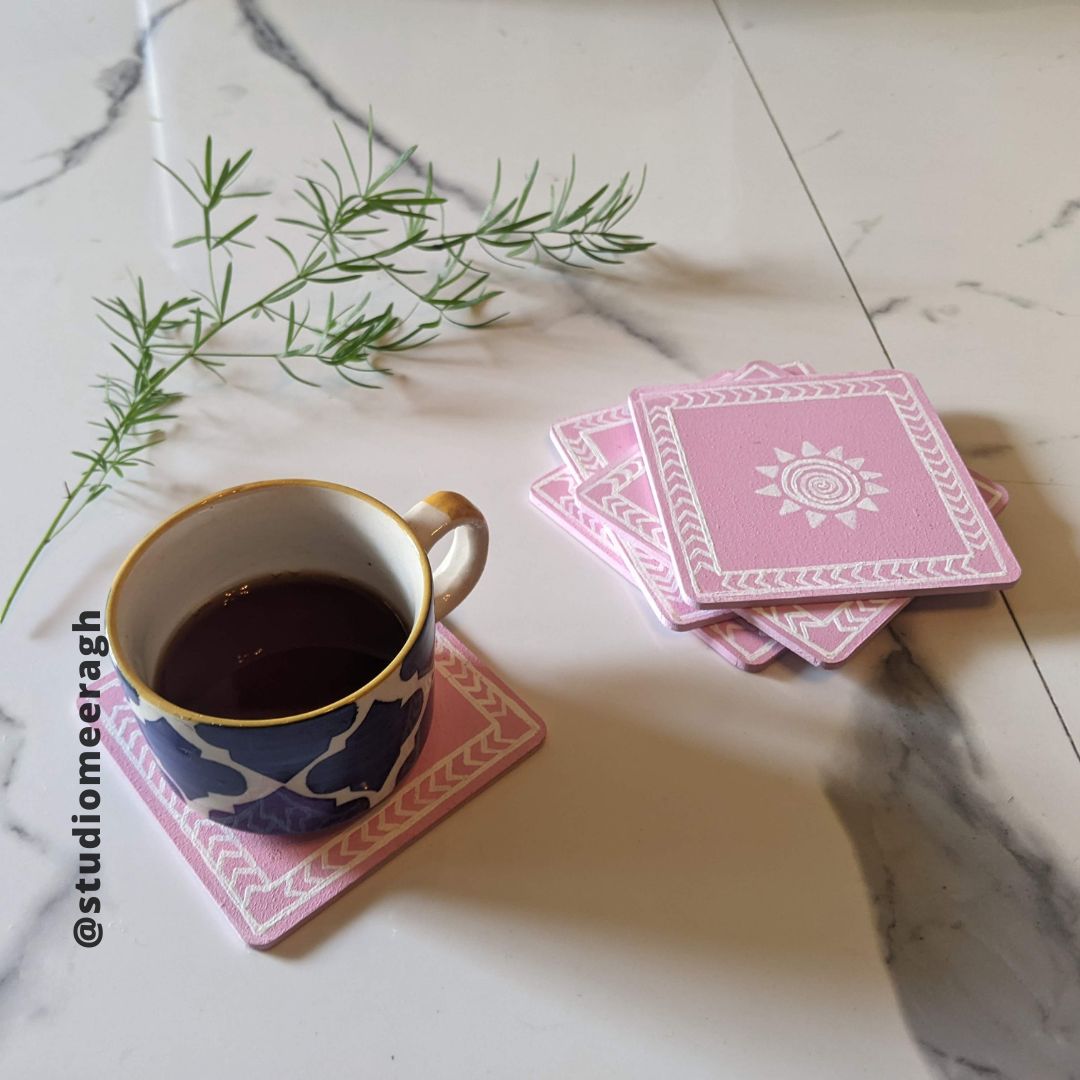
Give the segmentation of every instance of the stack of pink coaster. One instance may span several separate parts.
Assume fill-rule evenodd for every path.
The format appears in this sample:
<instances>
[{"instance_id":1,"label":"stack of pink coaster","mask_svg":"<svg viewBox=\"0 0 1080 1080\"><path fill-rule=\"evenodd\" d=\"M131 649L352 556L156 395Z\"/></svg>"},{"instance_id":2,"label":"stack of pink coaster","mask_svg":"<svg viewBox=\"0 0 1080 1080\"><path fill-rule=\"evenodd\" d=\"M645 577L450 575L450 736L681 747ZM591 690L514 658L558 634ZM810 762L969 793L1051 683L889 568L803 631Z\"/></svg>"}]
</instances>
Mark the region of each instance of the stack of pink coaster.
<instances>
[{"instance_id":1,"label":"stack of pink coaster","mask_svg":"<svg viewBox=\"0 0 1080 1080\"><path fill-rule=\"evenodd\" d=\"M994 520L1009 500L1004 487L967 469L916 378L898 370L820 376L804 365L754 363L700 383L636 389L627 403L560 421L551 435L564 464L533 483L529 496L536 506L640 590L658 619L673 631L691 630L734 666L757 671L787 648L814 665L840 665L917 594L1001 590L1019 579L1020 569Z\"/></svg>"}]
</instances>

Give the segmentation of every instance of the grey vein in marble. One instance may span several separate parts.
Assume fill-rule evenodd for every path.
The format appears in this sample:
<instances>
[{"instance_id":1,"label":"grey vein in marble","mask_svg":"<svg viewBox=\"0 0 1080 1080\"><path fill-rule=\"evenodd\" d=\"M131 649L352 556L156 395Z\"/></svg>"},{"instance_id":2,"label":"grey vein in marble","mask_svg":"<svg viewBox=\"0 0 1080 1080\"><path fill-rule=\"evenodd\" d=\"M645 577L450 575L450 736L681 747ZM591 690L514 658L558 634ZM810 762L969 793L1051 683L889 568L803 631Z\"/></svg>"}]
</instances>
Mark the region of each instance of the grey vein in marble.
<instances>
[{"instance_id":1,"label":"grey vein in marble","mask_svg":"<svg viewBox=\"0 0 1080 1080\"><path fill-rule=\"evenodd\" d=\"M931 1057L935 1064L944 1071L943 1075L951 1080L961 1080L966 1077L977 1078L998 1078L1006 1080L1006 1074L994 1066L962 1056L951 1056L945 1051L923 1040L919 1045L922 1050Z\"/></svg>"},{"instance_id":2,"label":"grey vein in marble","mask_svg":"<svg viewBox=\"0 0 1080 1080\"><path fill-rule=\"evenodd\" d=\"M935 1075L954 1080L992 1076L1007 1080L1076 1080L1080 1075L1080 888L1046 845L1025 826L1022 810L997 788L970 739L969 722L920 666L896 631L890 631L895 644L872 682L852 737L850 759L828 780L827 793L850 838L874 904L883 956L909 1029Z\"/></svg>"},{"instance_id":3,"label":"grey vein in marble","mask_svg":"<svg viewBox=\"0 0 1080 1080\"><path fill-rule=\"evenodd\" d=\"M96 127L76 137L65 146L47 154L58 159L56 167L46 175L15 188L0 193L0 203L8 202L54 182L84 162L93 149L111 132L124 113L129 99L142 82L148 45L154 33L171 14L186 4L189 0L174 0L170 4L155 13L138 35L131 54L105 69L98 77L97 86L106 95L107 105L104 120Z\"/></svg>"},{"instance_id":4,"label":"grey vein in marble","mask_svg":"<svg viewBox=\"0 0 1080 1080\"><path fill-rule=\"evenodd\" d=\"M928 307L921 309L921 313L926 320L935 324L940 323L940 316L950 317L954 317L961 312L959 306L950 304L941 306L936 308Z\"/></svg>"},{"instance_id":5,"label":"grey vein in marble","mask_svg":"<svg viewBox=\"0 0 1080 1080\"><path fill-rule=\"evenodd\" d=\"M1061 435L1049 436L1032 440L1023 440L1015 442L1002 442L984 443L962 448L962 457L981 458L995 456L1016 451L1020 448L1027 447L1037 448L1080 439L1080 432ZM1024 483L1025 481L1014 478L1009 481L1010 484ZM1026 481L1032 484L1036 481Z\"/></svg>"},{"instance_id":6,"label":"grey vein in marble","mask_svg":"<svg viewBox=\"0 0 1080 1080\"><path fill-rule=\"evenodd\" d=\"M243 22L258 49L302 80L323 102L330 111L348 122L367 135L369 131L375 144L397 157L406 148L346 101L332 89L264 11L258 0L235 0ZM584 304L587 311L615 326L628 336L646 345L663 357L684 366L676 349L653 333L638 326L624 314L614 311L610 305L598 300L584 289L571 273L559 271L558 277L561 283ZM449 180L442 174L432 169L435 186L442 192L455 195L471 210L479 212L486 208L488 200L461 184ZM425 179L430 163L415 153L408 163L408 168L416 175Z\"/></svg>"},{"instance_id":7,"label":"grey vein in marble","mask_svg":"<svg viewBox=\"0 0 1080 1080\"><path fill-rule=\"evenodd\" d=\"M963 447L962 455L965 459L986 458L1012 452L1016 449L1012 443L1004 442L992 442Z\"/></svg>"},{"instance_id":8,"label":"grey vein in marble","mask_svg":"<svg viewBox=\"0 0 1080 1080\"><path fill-rule=\"evenodd\" d=\"M806 147L798 152L799 156L809 153L831 143L843 135L844 129L840 128L832 132L828 135L816 142Z\"/></svg>"},{"instance_id":9,"label":"grey vein in marble","mask_svg":"<svg viewBox=\"0 0 1080 1080\"><path fill-rule=\"evenodd\" d=\"M867 309L868 316L873 319L889 314L907 304L911 298L907 296L898 296L889 298L872 308Z\"/></svg>"},{"instance_id":10,"label":"grey vein in marble","mask_svg":"<svg viewBox=\"0 0 1080 1080\"><path fill-rule=\"evenodd\" d=\"M257 0L237 0L238 10L257 47L266 55L294 73L322 100L329 110L361 130L365 135L369 133L376 144L396 156L406 148L388 135L335 93L287 39L279 28L265 13ZM586 304L588 311L615 325L627 335L645 344L669 360L677 359L675 351L652 334L637 327L628 319L590 296L566 274L559 274L560 278L569 290ZM480 211L486 207L488 201L462 185L450 181L432 169L434 183L441 191L457 195L471 210ZM418 155L413 155L408 164L413 173L426 179L429 164Z\"/></svg>"},{"instance_id":11,"label":"grey vein in marble","mask_svg":"<svg viewBox=\"0 0 1080 1080\"><path fill-rule=\"evenodd\" d=\"M1042 304L1030 298L998 290L987 288L979 281L957 281L956 287L973 291L982 296L994 299L999 299L1024 310L1043 310L1051 312L1059 316L1066 316L1070 313Z\"/></svg>"},{"instance_id":12,"label":"grey vein in marble","mask_svg":"<svg viewBox=\"0 0 1080 1080\"><path fill-rule=\"evenodd\" d=\"M301 79L323 102L330 111L371 136L375 144L397 156L408 148L393 139L376 125L369 125L368 117L359 112L340 97L301 55L297 48L289 42L277 25L266 15L257 0L237 0L237 7L244 23L258 49ZM442 174L434 173L435 187L458 196L472 210L483 210L488 202L463 186L449 181ZM406 166L416 175L426 180L429 165L418 155L413 155Z\"/></svg>"},{"instance_id":13,"label":"grey vein in marble","mask_svg":"<svg viewBox=\"0 0 1080 1080\"><path fill-rule=\"evenodd\" d=\"M596 296L594 291L584 282L588 279L579 277L575 280L575 271L556 267L556 271L573 294L582 299L585 310L616 326L631 338L644 344L652 350L682 368L696 373L695 369L685 361L676 347L669 341L651 331L644 330L623 313L616 310L613 305Z\"/></svg>"},{"instance_id":14,"label":"grey vein in marble","mask_svg":"<svg viewBox=\"0 0 1080 1080\"><path fill-rule=\"evenodd\" d=\"M26 962L38 940L51 928L53 915L61 910L65 900L70 902L73 891L73 877L65 876L62 881L55 885L38 903L20 930L10 935L12 946L0 964L0 1029L15 1020L15 1004L26 1002L26 988L20 985L26 972Z\"/></svg>"},{"instance_id":15,"label":"grey vein in marble","mask_svg":"<svg viewBox=\"0 0 1080 1080\"><path fill-rule=\"evenodd\" d=\"M24 1016L31 1011L41 1013L46 1007L40 1003L31 1010L28 1004L28 989L24 982L28 969L28 959L34 956L38 942L47 932L67 936L71 929L53 927L53 916L62 910L64 901L71 901L75 877L74 870L59 871L58 876L54 865L54 882L45 894L26 910L22 926L14 929L6 937L7 947L0 961L0 1029L16 1020L15 1011L22 1005ZM29 829L18 820L10 805L10 792L26 740L26 726L4 710L0 710L0 732L4 737L2 744L7 750L6 759L0 763L0 832L9 834L47 858L50 866L57 861L45 838ZM54 1001L54 988L49 988L49 1002ZM20 888L28 891L24 881Z\"/></svg>"},{"instance_id":16,"label":"grey vein in marble","mask_svg":"<svg viewBox=\"0 0 1080 1080\"><path fill-rule=\"evenodd\" d=\"M883 221L884 215L882 214L873 218L857 220L854 223L859 232L843 253L843 257L847 259L852 255Z\"/></svg>"},{"instance_id":17,"label":"grey vein in marble","mask_svg":"<svg viewBox=\"0 0 1080 1080\"><path fill-rule=\"evenodd\" d=\"M47 852L48 846L43 838L20 821L9 806L9 792L17 771L26 736L25 726L0 708L0 732L3 736L2 745L6 752L4 759L0 759L0 831L7 833L43 854Z\"/></svg>"},{"instance_id":18,"label":"grey vein in marble","mask_svg":"<svg viewBox=\"0 0 1080 1080\"><path fill-rule=\"evenodd\" d=\"M1067 228L1072 225L1080 214L1080 198L1071 198L1065 201L1050 224L1034 233L1017 246L1021 247L1040 242L1046 238L1051 232Z\"/></svg>"}]
</instances>

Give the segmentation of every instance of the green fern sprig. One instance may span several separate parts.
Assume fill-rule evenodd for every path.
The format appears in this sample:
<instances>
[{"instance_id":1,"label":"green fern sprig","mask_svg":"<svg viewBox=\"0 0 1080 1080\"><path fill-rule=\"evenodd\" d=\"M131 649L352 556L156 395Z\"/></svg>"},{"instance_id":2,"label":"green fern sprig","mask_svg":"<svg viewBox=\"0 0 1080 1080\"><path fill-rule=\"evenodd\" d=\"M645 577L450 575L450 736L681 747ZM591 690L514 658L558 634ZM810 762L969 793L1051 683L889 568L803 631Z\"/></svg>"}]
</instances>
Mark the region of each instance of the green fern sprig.
<instances>
[{"instance_id":1,"label":"green fern sprig","mask_svg":"<svg viewBox=\"0 0 1080 1080\"><path fill-rule=\"evenodd\" d=\"M437 337L444 323L471 329L488 328L504 314L483 316L479 310L502 296L481 258L515 266L537 261L569 266L613 264L652 245L641 237L624 231L622 223L635 206L645 180L633 185L628 175L576 201L576 161L566 179L552 187L547 207L535 210L532 196L541 166L534 164L519 191L504 198L501 164L497 169L491 199L473 231L446 232L441 224L445 199L436 193L430 168L422 185L404 181L403 170L418 149L411 146L379 173L374 170L373 124L369 123L365 169L360 169L340 129L336 129L342 157L338 164L323 158L319 175L299 177L296 212L276 219L279 230L264 239L288 263L280 283L260 295L238 300L235 267L244 250L253 249L258 213L250 212L250 201L269 194L242 186L253 151L218 162L211 137L187 178L164 162L157 162L196 205L198 229L173 246L202 248L206 280L177 298L151 303L142 278L136 279L133 299L114 297L97 300L113 352L124 362L119 372L100 377L105 414L93 424L99 434L88 449L73 452L83 468L75 483L65 486L59 508L14 583L0 613L1 623L42 552L70 522L132 469L149 463L145 453L162 438L182 395L164 385L178 370L191 363L219 375L230 359L272 358L291 379L315 387L314 372L325 370L360 388L375 388L389 372L377 357L419 348ZM245 318L264 319L281 330L281 346L270 352L222 351L211 347L222 332ZM401 297L373 305L374 284L386 286ZM356 298L343 296L343 287L360 283Z\"/></svg>"}]
</instances>

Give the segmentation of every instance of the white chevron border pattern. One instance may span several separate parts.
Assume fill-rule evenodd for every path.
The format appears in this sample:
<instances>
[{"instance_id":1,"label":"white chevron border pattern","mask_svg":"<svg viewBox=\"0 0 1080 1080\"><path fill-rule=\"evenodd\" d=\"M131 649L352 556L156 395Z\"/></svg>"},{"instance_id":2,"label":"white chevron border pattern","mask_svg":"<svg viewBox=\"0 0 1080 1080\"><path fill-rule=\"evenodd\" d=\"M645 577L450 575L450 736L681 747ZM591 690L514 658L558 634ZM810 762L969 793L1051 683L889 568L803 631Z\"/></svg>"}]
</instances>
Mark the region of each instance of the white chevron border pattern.
<instances>
[{"instance_id":1,"label":"white chevron border pattern","mask_svg":"<svg viewBox=\"0 0 1080 1080\"><path fill-rule=\"evenodd\" d=\"M406 829L417 823L536 734L539 729L533 717L468 661L447 638L437 638L436 669L443 680L464 696L486 718L488 727L420 774L411 776L387 800L351 828L337 834L281 877L272 878L260 867L234 831L194 813L165 780L126 702L119 702L103 716L103 722L113 741L146 785L160 807L175 822L253 933L265 933L373 853L386 846ZM252 899L258 894L278 894L283 900L265 919L256 918L250 910ZM506 738L503 725L511 715L522 733Z\"/></svg>"},{"instance_id":2,"label":"white chevron border pattern","mask_svg":"<svg viewBox=\"0 0 1080 1080\"><path fill-rule=\"evenodd\" d=\"M863 586L897 589L912 585L986 577L988 572L975 565L978 553L989 551L996 569L989 573L1003 574L1007 566L943 445L939 433L903 373L837 379L815 378L800 382L762 382L733 385L719 384L670 390L656 399L648 398L644 410L646 431L663 481L663 490L677 534L676 539L694 585L702 594L733 593L749 597L766 592L833 590ZM834 399L885 395L892 404L912 444L932 479L966 552L962 554L915 558L897 558L813 567L764 568L729 572L720 567L674 426L674 410L723 405L742 405Z\"/></svg>"}]
</instances>

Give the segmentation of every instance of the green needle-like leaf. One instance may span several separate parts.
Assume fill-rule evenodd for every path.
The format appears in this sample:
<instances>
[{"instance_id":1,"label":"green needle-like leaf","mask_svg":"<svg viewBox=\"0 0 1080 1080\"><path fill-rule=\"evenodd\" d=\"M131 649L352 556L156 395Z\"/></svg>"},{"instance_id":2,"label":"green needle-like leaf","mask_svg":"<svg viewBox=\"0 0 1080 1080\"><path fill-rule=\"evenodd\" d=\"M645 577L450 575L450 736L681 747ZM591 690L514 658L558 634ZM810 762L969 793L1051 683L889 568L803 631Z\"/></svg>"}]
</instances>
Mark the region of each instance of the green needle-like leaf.
<instances>
[{"instance_id":1,"label":"green needle-like leaf","mask_svg":"<svg viewBox=\"0 0 1080 1080\"><path fill-rule=\"evenodd\" d=\"M213 247L217 248L227 244L249 227L257 220L257 215L253 214L221 236L214 242Z\"/></svg>"},{"instance_id":2,"label":"green needle-like leaf","mask_svg":"<svg viewBox=\"0 0 1080 1080\"><path fill-rule=\"evenodd\" d=\"M450 232L438 224L447 200L436 192L430 164L421 187L395 179L417 153L412 145L376 175L374 121L369 109L366 143L366 173L362 177L341 128L334 126L343 161L321 159L318 176L300 176L295 210L276 220L299 237L295 245L272 235L264 238L288 259L289 274L266 291L235 300L244 249L253 249L254 212L231 226L217 220L226 201L264 197L267 191L242 191L238 185L253 156L250 148L216 165L213 138L206 137L200 166L188 162L197 181L194 185L163 161L156 162L195 204L199 230L177 238L174 248L204 247L206 279L197 287L155 304L142 277L135 278L133 300L118 296L94 301L105 314L94 315L110 336L121 374L105 374L95 386L103 397L103 416L94 422L90 448L72 452L84 469L76 481L65 485L61 504L13 585L0 615L1 622L42 552L78 514L133 468L151 463L146 455L163 437L182 395L165 389L166 382L189 362L217 375L234 358L273 360L293 381L316 388L305 372L320 364L358 388L373 389L392 372L379 365L379 354L411 351L435 339L446 324L471 330L489 328L505 317L506 311L477 319L479 310L504 294L491 283L491 263L520 268L527 257L569 267L615 263L652 245L619 226L637 205L646 177L633 186L628 174L575 202L576 157L565 180L552 185L548 208L530 207L541 165L535 160L518 191L505 196L502 163L497 161L491 197L473 230ZM280 349L254 354L210 351L215 337L247 318L261 318L284 332ZM404 313L390 300L369 314L372 281L378 281L407 299ZM321 316L313 315L311 297L326 293ZM394 244L381 240L391 228L402 238ZM355 293L338 289L359 282Z\"/></svg>"}]
</instances>

